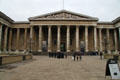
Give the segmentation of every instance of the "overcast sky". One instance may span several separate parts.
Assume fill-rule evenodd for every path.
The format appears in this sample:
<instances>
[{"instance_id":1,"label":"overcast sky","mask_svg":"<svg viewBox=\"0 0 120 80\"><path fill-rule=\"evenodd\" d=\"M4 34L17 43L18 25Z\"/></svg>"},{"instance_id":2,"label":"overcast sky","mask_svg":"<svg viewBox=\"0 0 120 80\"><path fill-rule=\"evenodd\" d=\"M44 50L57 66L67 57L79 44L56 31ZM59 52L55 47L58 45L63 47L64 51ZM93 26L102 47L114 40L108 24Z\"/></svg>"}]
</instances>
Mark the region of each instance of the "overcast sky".
<instances>
[{"instance_id":1,"label":"overcast sky","mask_svg":"<svg viewBox=\"0 0 120 80\"><path fill-rule=\"evenodd\" d=\"M39 15L48 13L61 10L63 9L63 0L0 0L0 11L1 11L7 15L11 18L16 21L24 21L28 20L29 17L31 17ZM67 10L74 12L83 14L88 15L94 17L98 17L100 21L111 21L116 18L120 16L120 0L66 0L64 1L65 7L64 9Z\"/></svg>"}]
</instances>

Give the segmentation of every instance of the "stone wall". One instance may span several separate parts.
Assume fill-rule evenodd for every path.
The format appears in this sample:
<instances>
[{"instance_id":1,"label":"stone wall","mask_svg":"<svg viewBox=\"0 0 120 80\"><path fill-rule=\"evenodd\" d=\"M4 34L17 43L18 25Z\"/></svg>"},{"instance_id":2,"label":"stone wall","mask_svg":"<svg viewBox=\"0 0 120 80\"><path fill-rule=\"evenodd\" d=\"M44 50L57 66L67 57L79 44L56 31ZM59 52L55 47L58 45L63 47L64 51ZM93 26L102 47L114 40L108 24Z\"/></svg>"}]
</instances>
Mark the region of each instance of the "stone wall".
<instances>
[{"instance_id":1,"label":"stone wall","mask_svg":"<svg viewBox=\"0 0 120 80\"><path fill-rule=\"evenodd\" d=\"M22 61L32 59L32 55L9 55L11 56L7 55L5 56L0 56L0 65L8 64Z\"/></svg>"}]
</instances>

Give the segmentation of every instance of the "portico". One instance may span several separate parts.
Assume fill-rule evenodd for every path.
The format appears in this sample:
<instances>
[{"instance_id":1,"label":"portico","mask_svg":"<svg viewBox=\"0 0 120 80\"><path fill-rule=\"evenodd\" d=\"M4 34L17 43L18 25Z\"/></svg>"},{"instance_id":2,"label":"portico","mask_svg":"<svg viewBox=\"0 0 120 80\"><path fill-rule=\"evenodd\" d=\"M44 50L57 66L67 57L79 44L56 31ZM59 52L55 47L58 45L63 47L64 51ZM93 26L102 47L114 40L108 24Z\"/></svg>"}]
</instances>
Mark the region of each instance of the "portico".
<instances>
[{"instance_id":1,"label":"portico","mask_svg":"<svg viewBox=\"0 0 120 80\"><path fill-rule=\"evenodd\" d=\"M62 52L69 52L67 53L74 51L79 52L81 48L81 44L83 48L84 47L86 52L93 51L104 51L106 47L105 46L107 46L107 50L110 54L113 50L117 52L120 46L118 44L120 40L118 36L119 36L119 32L120 28L114 26L119 26L119 25L115 20L112 22L98 22L98 18L72 12L64 10L61 10L61 11L50 13L43 15L32 17L29 18L29 22L17 22L11 21L10 24L8 20L8 22L0 22L0 52L23 52L27 51L31 49L32 52ZM105 40L107 41L105 45Z\"/></svg>"}]
</instances>

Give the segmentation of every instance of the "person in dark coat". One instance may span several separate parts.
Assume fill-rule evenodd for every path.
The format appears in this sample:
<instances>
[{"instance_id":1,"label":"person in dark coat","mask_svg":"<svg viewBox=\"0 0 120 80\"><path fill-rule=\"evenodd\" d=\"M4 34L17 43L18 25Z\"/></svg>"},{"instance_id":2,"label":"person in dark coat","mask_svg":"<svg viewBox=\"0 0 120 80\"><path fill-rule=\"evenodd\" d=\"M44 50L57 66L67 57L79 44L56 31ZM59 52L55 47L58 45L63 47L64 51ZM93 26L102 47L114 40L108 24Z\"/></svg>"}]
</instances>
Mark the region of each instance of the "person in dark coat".
<instances>
[{"instance_id":1,"label":"person in dark coat","mask_svg":"<svg viewBox=\"0 0 120 80\"><path fill-rule=\"evenodd\" d=\"M100 51L100 59L102 60L103 53Z\"/></svg>"},{"instance_id":2,"label":"person in dark coat","mask_svg":"<svg viewBox=\"0 0 120 80\"><path fill-rule=\"evenodd\" d=\"M73 54L74 62L76 58L76 52L74 52Z\"/></svg>"}]
</instances>

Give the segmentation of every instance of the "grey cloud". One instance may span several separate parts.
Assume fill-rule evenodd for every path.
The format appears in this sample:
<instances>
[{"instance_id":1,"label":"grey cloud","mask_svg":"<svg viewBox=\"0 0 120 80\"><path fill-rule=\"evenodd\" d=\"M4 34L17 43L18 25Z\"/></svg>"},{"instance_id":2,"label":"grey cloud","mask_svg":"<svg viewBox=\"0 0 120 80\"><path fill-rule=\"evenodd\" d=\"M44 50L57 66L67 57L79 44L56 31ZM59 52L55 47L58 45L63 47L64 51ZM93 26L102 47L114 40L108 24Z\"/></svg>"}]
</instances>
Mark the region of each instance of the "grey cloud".
<instances>
[{"instance_id":1,"label":"grey cloud","mask_svg":"<svg viewBox=\"0 0 120 80\"><path fill-rule=\"evenodd\" d=\"M19 21L28 20L26 19L32 16L36 16L38 15L47 13L57 11L63 9L62 6L62 1L64 0L0 0L0 11L4 12L6 14L14 20L17 21ZM114 19L119 16L120 16L120 0L65 0L65 9L68 10L79 13L84 14L95 17L97 17L101 20L99 21L110 21Z\"/></svg>"}]
</instances>

